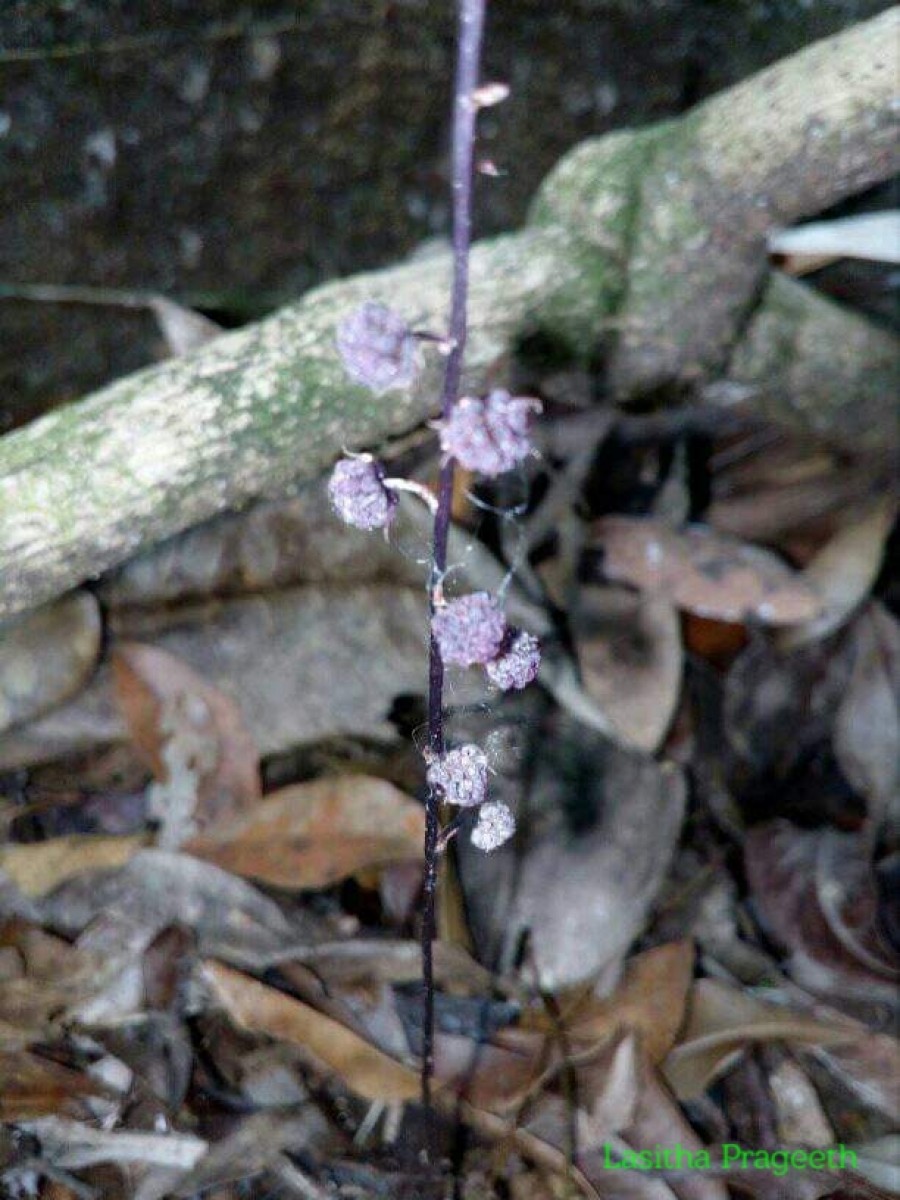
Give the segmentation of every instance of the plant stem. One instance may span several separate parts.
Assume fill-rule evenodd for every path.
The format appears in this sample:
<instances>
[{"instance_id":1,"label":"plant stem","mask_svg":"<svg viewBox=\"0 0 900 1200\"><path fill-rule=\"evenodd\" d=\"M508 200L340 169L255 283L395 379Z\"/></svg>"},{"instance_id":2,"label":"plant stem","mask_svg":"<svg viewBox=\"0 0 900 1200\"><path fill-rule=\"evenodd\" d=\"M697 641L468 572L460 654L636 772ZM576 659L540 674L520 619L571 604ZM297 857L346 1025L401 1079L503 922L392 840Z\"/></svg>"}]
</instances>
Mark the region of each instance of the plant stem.
<instances>
[{"instance_id":1,"label":"plant stem","mask_svg":"<svg viewBox=\"0 0 900 1200\"><path fill-rule=\"evenodd\" d=\"M472 197L473 163L476 106L472 98L479 79L485 0L459 0L459 37L454 89L452 171L453 251L453 277L448 336L451 349L446 362L442 393L442 418L447 419L458 398L467 333L467 309ZM438 793L430 787L426 801L425 872L422 929L423 1002L422 1099L424 1106L430 1106L433 1068L434 1011L433 944L435 933L435 910L440 822ZM431 608L433 613L435 589L441 585L446 566L454 472L452 458L441 469L438 493L438 506L434 524L431 578ZM432 635L429 648L428 748L439 756L444 752L443 713L444 668L438 645Z\"/></svg>"}]
</instances>

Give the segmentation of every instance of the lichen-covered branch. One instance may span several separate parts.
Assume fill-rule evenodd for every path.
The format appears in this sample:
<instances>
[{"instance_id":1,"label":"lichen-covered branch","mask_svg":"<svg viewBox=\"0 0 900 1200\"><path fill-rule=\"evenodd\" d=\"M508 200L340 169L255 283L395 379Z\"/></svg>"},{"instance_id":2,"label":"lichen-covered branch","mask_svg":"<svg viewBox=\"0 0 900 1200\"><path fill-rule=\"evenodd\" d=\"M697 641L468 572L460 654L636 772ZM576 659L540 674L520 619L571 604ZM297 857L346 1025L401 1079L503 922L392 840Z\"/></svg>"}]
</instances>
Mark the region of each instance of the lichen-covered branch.
<instances>
[{"instance_id":1,"label":"lichen-covered branch","mask_svg":"<svg viewBox=\"0 0 900 1200\"><path fill-rule=\"evenodd\" d=\"M560 337L585 358L614 330L610 377L623 400L669 382L705 382L733 355L765 270L764 233L772 226L815 211L896 171L900 152L895 132L893 57L898 9L810 48L701 106L683 119L635 133L618 133L578 148L551 174L537 197L531 225L519 233L481 244L473 252L465 387L480 387L499 370L516 337L540 327ZM339 316L368 297L383 300L421 327L440 328L449 282L449 256L328 284L259 324L223 337L196 354L140 372L0 440L0 619L37 605L163 539L218 513L317 474L345 447L371 446L422 421L439 395L437 355L415 390L376 399L346 382L332 344ZM827 341L814 352L827 372Z\"/></svg>"}]
</instances>

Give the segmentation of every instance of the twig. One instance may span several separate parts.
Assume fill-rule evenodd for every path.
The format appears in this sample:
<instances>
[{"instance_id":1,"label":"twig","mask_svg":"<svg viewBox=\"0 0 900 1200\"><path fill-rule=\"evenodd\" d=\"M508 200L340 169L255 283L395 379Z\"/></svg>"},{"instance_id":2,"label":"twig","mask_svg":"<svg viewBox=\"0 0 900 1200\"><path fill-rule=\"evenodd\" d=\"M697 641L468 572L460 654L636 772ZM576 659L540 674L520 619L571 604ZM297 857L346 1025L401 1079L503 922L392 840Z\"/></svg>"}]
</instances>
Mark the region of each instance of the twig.
<instances>
[{"instance_id":1,"label":"twig","mask_svg":"<svg viewBox=\"0 0 900 1200\"><path fill-rule=\"evenodd\" d=\"M447 420L458 398L467 333L467 312L475 120L477 109L473 94L478 83L485 0L460 0L459 44L454 91L452 174L453 240L453 279L448 337L451 348L446 360L441 401L442 417ZM435 934L435 904L440 823L438 791L430 786L426 803L425 866L422 930L423 1002L422 1101L430 1107L433 1068L434 1012L433 945ZM450 457L441 469L433 538L431 581L431 608L434 613L434 597L446 570L455 462ZM428 747L438 757L444 752L443 711L444 666L438 645L432 633L429 650Z\"/></svg>"}]
</instances>

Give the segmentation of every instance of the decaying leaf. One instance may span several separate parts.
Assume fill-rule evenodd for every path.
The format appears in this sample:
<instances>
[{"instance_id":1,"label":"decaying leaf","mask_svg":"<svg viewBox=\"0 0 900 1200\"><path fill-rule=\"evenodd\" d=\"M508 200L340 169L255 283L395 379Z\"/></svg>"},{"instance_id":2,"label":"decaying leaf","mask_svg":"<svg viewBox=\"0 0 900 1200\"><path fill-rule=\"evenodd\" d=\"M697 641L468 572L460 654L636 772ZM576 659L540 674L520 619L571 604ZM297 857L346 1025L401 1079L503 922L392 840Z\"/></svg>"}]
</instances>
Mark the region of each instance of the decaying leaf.
<instances>
[{"instance_id":1,"label":"decaying leaf","mask_svg":"<svg viewBox=\"0 0 900 1200\"><path fill-rule=\"evenodd\" d=\"M326 489L319 481L301 488L296 495L283 499L258 502L239 512L224 514L189 530L136 557L105 577L100 591L104 601L115 614L135 605L144 608L202 600L216 595L232 597L307 584L339 584L344 586L379 581L417 587L423 579L422 568L413 558L397 554L395 546L335 520Z\"/></svg>"},{"instance_id":2,"label":"decaying leaf","mask_svg":"<svg viewBox=\"0 0 900 1200\"><path fill-rule=\"evenodd\" d=\"M738 757L758 772L772 771L784 779L801 756L827 739L838 706L847 686L850 672L850 656L843 645L836 646L814 643L789 653L782 653L767 639L757 637L735 658L726 678L722 716L725 736Z\"/></svg>"},{"instance_id":3,"label":"decaying leaf","mask_svg":"<svg viewBox=\"0 0 900 1200\"><path fill-rule=\"evenodd\" d=\"M815 1088L801 1066L790 1058L786 1057L768 1074L768 1083L775 1110L779 1135L782 1141L789 1144L801 1144L811 1146L827 1146L833 1144L836 1139Z\"/></svg>"},{"instance_id":4,"label":"decaying leaf","mask_svg":"<svg viewBox=\"0 0 900 1200\"><path fill-rule=\"evenodd\" d=\"M789 951L788 968L796 980L815 992L836 998L845 997L890 1004L896 997L897 972L879 936L875 923L877 898L875 882L866 841L859 834L843 834L830 829L801 830L782 819L752 828L745 839L745 865L755 907L768 933Z\"/></svg>"},{"instance_id":5,"label":"decaying leaf","mask_svg":"<svg viewBox=\"0 0 900 1200\"><path fill-rule=\"evenodd\" d=\"M252 805L260 797L258 754L236 702L201 679L190 667L170 654L153 646L125 643L118 646L111 660L117 699L126 718L134 745L153 771L158 783L150 791L151 813L161 821L160 845L172 849L214 820L226 818Z\"/></svg>"},{"instance_id":6,"label":"decaying leaf","mask_svg":"<svg viewBox=\"0 0 900 1200\"><path fill-rule=\"evenodd\" d=\"M677 844L685 804L685 784L679 769L623 748L560 714L543 726L537 719L523 736L521 758L505 767L498 764L491 782L492 796L512 804L521 828L516 840L487 857L468 849L465 838L460 840L461 877L474 938L480 959L507 967L520 951L522 939L527 937L535 969L542 985L552 992L607 972L609 986L631 941L642 929Z\"/></svg>"},{"instance_id":7,"label":"decaying leaf","mask_svg":"<svg viewBox=\"0 0 900 1200\"><path fill-rule=\"evenodd\" d=\"M317 1110L308 1105L298 1114L255 1113L241 1120L234 1129L210 1147L208 1152L187 1177L181 1179L170 1194L175 1197L194 1197L200 1194L223 1195L218 1189L224 1184L245 1180L275 1166L283 1152L302 1153L321 1149L328 1140L338 1142ZM312 1200L316 1193L309 1193Z\"/></svg>"},{"instance_id":8,"label":"decaying leaf","mask_svg":"<svg viewBox=\"0 0 900 1200\"><path fill-rule=\"evenodd\" d=\"M88 1076L23 1049L11 1050L0 1049L0 1121L20 1121L51 1115L88 1116L84 1102L85 1098L102 1096L105 1090Z\"/></svg>"},{"instance_id":9,"label":"decaying leaf","mask_svg":"<svg viewBox=\"0 0 900 1200\"><path fill-rule=\"evenodd\" d=\"M561 1023L569 1040L574 1044L598 1042L622 1029L638 1034L644 1051L651 1062L661 1062L674 1044L683 1020L692 979L694 952L690 942L683 941L665 944L644 952L628 962L621 981L613 994L605 999L583 990L559 998ZM546 1017L540 1027L547 1028Z\"/></svg>"},{"instance_id":10,"label":"decaying leaf","mask_svg":"<svg viewBox=\"0 0 900 1200\"><path fill-rule=\"evenodd\" d=\"M900 623L884 608L872 603L855 624L855 658L847 689L836 715L834 731L834 750L844 774L858 792L867 799L873 825L892 833L900 824Z\"/></svg>"},{"instance_id":11,"label":"decaying leaf","mask_svg":"<svg viewBox=\"0 0 900 1200\"><path fill-rule=\"evenodd\" d=\"M87 872L124 866L142 847L147 846L148 838L141 836L83 836L73 835L34 843L8 843L0 848L0 867L25 895L36 897L45 895L64 882Z\"/></svg>"},{"instance_id":12,"label":"decaying leaf","mask_svg":"<svg viewBox=\"0 0 900 1200\"><path fill-rule=\"evenodd\" d=\"M52 603L0 624L0 732L36 717L71 697L82 687L95 668L100 654L102 626L97 600L89 591L74 591Z\"/></svg>"},{"instance_id":13,"label":"decaying leaf","mask_svg":"<svg viewBox=\"0 0 900 1200\"><path fill-rule=\"evenodd\" d=\"M811 620L821 612L822 601L808 584L770 552L700 526L690 526L678 531L658 520L606 516L594 524L594 535L604 552L603 568L609 579L628 583L698 615L733 622L757 621L772 626L789 625Z\"/></svg>"},{"instance_id":14,"label":"decaying leaf","mask_svg":"<svg viewBox=\"0 0 900 1200\"><path fill-rule=\"evenodd\" d=\"M681 1146L694 1153L704 1148L704 1144L645 1058L639 1057L637 1070L638 1086L635 1108L632 1119L620 1135L625 1144L638 1151L654 1151L661 1146ZM727 1200L729 1193L723 1180L689 1172L682 1178L675 1170L668 1183L678 1200Z\"/></svg>"},{"instance_id":15,"label":"decaying leaf","mask_svg":"<svg viewBox=\"0 0 900 1200\"><path fill-rule=\"evenodd\" d=\"M299 889L327 886L359 871L419 859L424 836L424 809L388 782L363 775L350 775L313 781L284 789L259 802L249 815L213 826L186 847L190 852L227 870L277 887Z\"/></svg>"},{"instance_id":16,"label":"decaying leaf","mask_svg":"<svg viewBox=\"0 0 900 1200\"><path fill-rule=\"evenodd\" d=\"M126 1131L110 1132L93 1128L87 1124L51 1116L20 1123L21 1127L39 1139L43 1159L56 1166L75 1170L100 1163L143 1164L187 1170L193 1167L207 1151L207 1143L193 1135L180 1133L151 1133Z\"/></svg>"},{"instance_id":17,"label":"decaying leaf","mask_svg":"<svg viewBox=\"0 0 900 1200\"><path fill-rule=\"evenodd\" d=\"M345 1086L358 1095L371 1100L398 1101L411 1100L419 1094L420 1085L417 1071L391 1058L336 1021L288 995L214 961L206 961L202 966L202 975L217 1002L237 1025L249 1031L262 1034L297 1046L307 1054L312 1068L338 1077Z\"/></svg>"},{"instance_id":18,"label":"decaying leaf","mask_svg":"<svg viewBox=\"0 0 900 1200\"><path fill-rule=\"evenodd\" d=\"M355 737L393 737L396 731L388 718L397 695L420 695L424 689L422 665L427 625L425 589L373 584L348 587L304 587L230 600L181 606L176 609L128 610L117 615L111 634L113 647L125 641L151 644L183 661L207 683L237 702L259 754L268 756L317 739L343 734ZM0 769L15 767L125 739L126 725L113 700L110 672L102 668L95 679L74 700L33 723L0 737Z\"/></svg>"},{"instance_id":19,"label":"decaying leaf","mask_svg":"<svg viewBox=\"0 0 900 1200\"><path fill-rule=\"evenodd\" d=\"M824 601L824 608L818 616L795 627L779 631L776 641L782 650L788 650L828 635L841 626L863 602L871 590L882 564L885 544L894 522L897 506L894 495L885 495L870 504L844 524L806 566L802 574L806 581Z\"/></svg>"},{"instance_id":20,"label":"decaying leaf","mask_svg":"<svg viewBox=\"0 0 900 1200\"><path fill-rule=\"evenodd\" d=\"M596 701L625 742L650 753L658 749L671 722L681 690L683 654L678 613L666 598L642 596L623 588L587 586L580 588L570 622L584 689Z\"/></svg>"},{"instance_id":21,"label":"decaying leaf","mask_svg":"<svg viewBox=\"0 0 900 1200\"><path fill-rule=\"evenodd\" d=\"M900 1124L900 1048L896 1038L889 1033L873 1033L860 1023L854 1026L855 1038L845 1044L809 1046L806 1056L819 1062L854 1094L862 1105L884 1115L895 1126Z\"/></svg>"},{"instance_id":22,"label":"decaying leaf","mask_svg":"<svg viewBox=\"0 0 900 1200\"><path fill-rule=\"evenodd\" d=\"M730 1066L747 1045L757 1041L781 1041L833 1046L853 1042L856 1030L841 1021L828 1022L816 1019L791 1009L770 1004L746 991L739 991L712 979L702 979L695 983L690 1000L687 1022L680 1039L663 1063L663 1074L678 1098L684 1100L699 1097L709 1085Z\"/></svg>"},{"instance_id":23,"label":"decaying leaf","mask_svg":"<svg viewBox=\"0 0 900 1200\"><path fill-rule=\"evenodd\" d=\"M315 922L309 915L289 921L277 904L248 883L188 855L157 850L142 850L122 869L81 875L59 886L40 903L43 920L52 927L74 936L102 916L141 931L147 942L165 927L177 924L196 932L201 952L239 962L256 962L274 954L284 955L292 945L308 943Z\"/></svg>"}]
</instances>

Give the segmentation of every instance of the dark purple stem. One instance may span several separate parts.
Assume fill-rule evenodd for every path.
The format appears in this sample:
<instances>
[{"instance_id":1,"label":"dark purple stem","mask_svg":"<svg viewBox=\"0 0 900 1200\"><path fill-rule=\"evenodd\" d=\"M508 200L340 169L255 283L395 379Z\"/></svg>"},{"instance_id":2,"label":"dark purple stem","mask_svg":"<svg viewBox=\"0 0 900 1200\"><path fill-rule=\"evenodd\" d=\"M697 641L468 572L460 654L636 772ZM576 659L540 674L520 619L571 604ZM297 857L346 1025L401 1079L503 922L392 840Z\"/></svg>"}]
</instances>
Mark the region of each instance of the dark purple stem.
<instances>
[{"instance_id":1,"label":"dark purple stem","mask_svg":"<svg viewBox=\"0 0 900 1200\"><path fill-rule=\"evenodd\" d=\"M459 0L459 40L454 92L452 170L453 241L453 275L449 330L451 349L446 362L442 393L442 415L446 420L458 398L467 332L467 308L476 104L472 95L478 85L485 0ZM431 787L427 799L425 843L425 874L422 928L423 1001L422 1104L430 1105L433 1068L434 1008L433 945L435 934L435 903L440 825L438 793ZM434 607L434 594L445 573L455 465L451 459L441 469L434 526L431 581L432 611ZM429 655L428 738L429 749L438 756L444 751L443 716L444 667L438 646L432 636Z\"/></svg>"}]
</instances>

